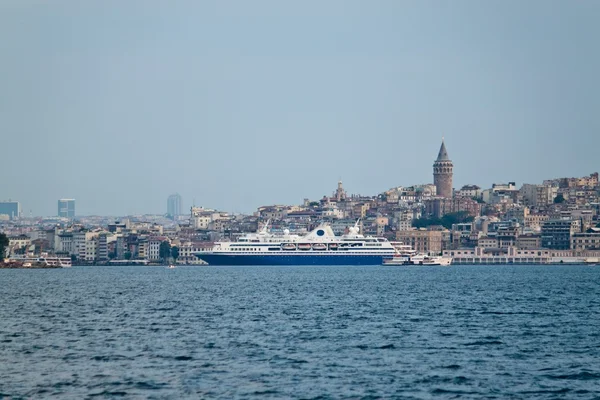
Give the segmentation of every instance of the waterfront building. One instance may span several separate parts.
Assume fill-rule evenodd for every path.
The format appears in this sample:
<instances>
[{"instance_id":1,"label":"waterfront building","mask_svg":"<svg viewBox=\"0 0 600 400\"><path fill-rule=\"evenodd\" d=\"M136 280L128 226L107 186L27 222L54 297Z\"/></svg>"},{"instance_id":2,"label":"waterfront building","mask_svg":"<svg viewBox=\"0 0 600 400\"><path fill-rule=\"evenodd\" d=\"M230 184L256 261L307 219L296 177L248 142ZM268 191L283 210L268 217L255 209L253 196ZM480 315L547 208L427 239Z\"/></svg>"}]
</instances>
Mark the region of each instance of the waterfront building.
<instances>
[{"instance_id":1,"label":"waterfront building","mask_svg":"<svg viewBox=\"0 0 600 400\"><path fill-rule=\"evenodd\" d=\"M125 259L125 253L128 252L128 237L125 236L121 234L117 234L119 235L116 235L115 246L115 258L121 260Z\"/></svg>"},{"instance_id":2,"label":"waterfront building","mask_svg":"<svg viewBox=\"0 0 600 400\"><path fill-rule=\"evenodd\" d=\"M149 238L147 250L146 254L146 258L150 261L154 261L155 262L160 261L160 247L161 243L165 241L169 241L168 237L160 236L158 237L153 237Z\"/></svg>"},{"instance_id":3,"label":"waterfront building","mask_svg":"<svg viewBox=\"0 0 600 400\"><path fill-rule=\"evenodd\" d=\"M31 245L31 238L24 234L13 236L8 236L9 242L7 250L9 254L15 254L15 252L20 252L26 248Z\"/></svg>"},{"instance_id":4,"label":"waterfront building","mask_svg":"<svg viewBox=\"0 0 600 400\"><path fill-rule=\"evenodd\" d=\"M54 249L55 253L72 254L73 250L73 236L72 232L67 232L63 231L61 232L56 232L55 237L54 245Z\"/></svg>"},{"instance_id":5,"label":"waterfront building","mask_svg":"<svg viewBox=\"0 0 600 400\"><path fill-rule=\"evenodd\" d=\"M544 248L556 250L567 250L571 248L571 235L577 231L577 221L567 220L549 220L542 223L541 234L542 247Z\"/></svg>"},{"instance_id":6,"label":"waterfront building","mask_svg":"<svg viewBox=\"0 0 600 400\"><path fill-rule=\"evenodd\" d=\"M167 215L174 219L178 216L182 214L182 197L177 193L170 195L167 200Z\"/></svg>"},{"instance_id":7,"label":"waterfront building","mask_svg":"<svg viewBox=\"0 0 600 400\"><path fill-rule=\"evenodd\" d=\"M149 241L147 237L141 237L138 239L137 248L137 252L138 253L134 254L134 258L141 259L148 259L148 253Z\"/></svg>"},{"instance_id":8,"label":"waterfront building","mask_svg":"<svg viewBox=\"0 0 600 400\"><path fill-rule=\"evenodd\" d=\"M520 224L516 223L512 223L509 225L499 226L496 232L496 236L498 239L500 247L508 247L515 246L521 230Z\"/></svg>"},{"instance_id":9,"label":"waterfront building","mask_svg":"<svg viewBox=\"0 0 600 400\"><path fill-rule=\"evenodd\" d=\"M73 218L75 215L75 199L59 199L58 202L58 217L65 218Z\"/></svg>"},{"instance_id":10,"label":"waterfront building","mask_svg":"<svg viewBox=\"0 0 600 400\"><path fill-rule=\"evenodd\" d=\"M474 231L474 223L470 222L471 223L457 223L452 225L451 231L449 231L451 240L447 246L444 247L447 249L455 249L463 247L474 247L476 243L477 234Z\"/></svg>"},{"instance_id":11,"label":"waterfront building","mask_svg":"<svg viewBox=\"0 0 600 400\"><path fill-rule=\"evenodd\" d=\"M478 239L478 247L486 249L492 249L499 248L499 243L497 238L495 237L491 237L485 236Z\"/></svg>"},{"instance_id":12,"label":"waterfront building","mask_svg":"<svg viewBox=\"0 0 600 400\"><path fill-rule=\"evenodd\" d=\"M83 259L87 262L92 262L96 261L97 257L97 247L98 241L96 236L85 242L85 251Z\"/></svg>"},{"instance_id":13,"label":"waterfront building","mask_svg":"<svg viewBox=\"0 0 600 400\"><path fill-rule=\"evenodd\" d=\"M591 229L584 233L574 233L571 238L571 248L578 251L593 250L600 250L600 229L596 228Z\"/></svg>"},{"instance_id":14,"label":"waterfront building","mask_svg":"<svg viewBox=\"0 0 600 400\"><path fill-rule=\"evenodd\" d=\"M73 246L72 252L77 258L82 260L85 259L86 239L88 241L89 233L83 230L73 232L72 240L73 242L72 248Z\"/></svg>"},{"instance_id":15,"label":"waterfront building","mask_svg":"<svg viewBox=\"0 0 600 400\"><path fill-rule=\"evenodd\" d=\"M536 234L529 234L527 235L519 235L517 239L516 244L517 248L521 250L526 250L537 249L541 248L541 236Z\"/></svg>"},{"instance_id":16,"label":"waterfront building","mask_svg":"<svg viewBox=\"0 0 600 400\"><path fill-rule=\"evenodd\" d=\"M6 215L9 219L13 220L19 218L21 215L21 207L19 202L10 200L8 201L0 201L0 215Z\"/></svg>"},{"instance_id":17,"label":"waterfront building","mask_svg":"<svg viewBox=\"0 0 600 400\"><path fill-rule=\"evenodd\" d=\"M448 256L453 258L452 264L547 264L553 262L555 257L566 256L563 254L558 254L550 250L520 250L515 247L502 248L496 247L485 247L479 246L474 249L469 249L447 250L443 252L443 256ZM571 254L565 255L570 256Z\"/></svg>"},{"instance_id":18,"label":"waterfront building","mask_svg":"<svg viewBox=\"0 0 600 400\"><path fill-rule=\"evenodd\" d=\"M200 259L195 255L201 251L206 251L212 249L214 244L210 242L198 243L191 242L181 243L181 245L179 248L179 256L177 259L177 264L207 264Z\"/></svg>"},{"instance_id":19,"label":"waterfront building","mask_svg":"<svg viewBox=\"0 0 600 400\"><path fill-rule=\"evenodd\" d=\"M448 155L445 145L444 140L443 140L436 160L433 165L434 184L436 187L436 192L438 196L446 198L452 198L453 192L452 184L453 178L453 164Z\"/></svg>"},{"instance_id":20,"label":"waterfront building","mask_svg":"<svg viewBox=\"0 0 600 400\"><path fill-rule=\"evenodd\" d=\"M442 230L428 230L421 228L423 229L414 229L406 231L398 231L396 234L396 240L403 243L405 245L410 245L416 251L420 253L425 253L435 255L439 255L442 250Z\"/></svg>"},{"instance_id":21,"label":"waterfront building","mask_svg":"<svg viewBox=\"0 0 600 400\"><path fill-rule=\"evenodd\" d=\"M96 260L101 262L109 260L108 243L109 243L108 233L102 232L98 234L97 246L96 251Z\"/></svg>"}]
</instances>

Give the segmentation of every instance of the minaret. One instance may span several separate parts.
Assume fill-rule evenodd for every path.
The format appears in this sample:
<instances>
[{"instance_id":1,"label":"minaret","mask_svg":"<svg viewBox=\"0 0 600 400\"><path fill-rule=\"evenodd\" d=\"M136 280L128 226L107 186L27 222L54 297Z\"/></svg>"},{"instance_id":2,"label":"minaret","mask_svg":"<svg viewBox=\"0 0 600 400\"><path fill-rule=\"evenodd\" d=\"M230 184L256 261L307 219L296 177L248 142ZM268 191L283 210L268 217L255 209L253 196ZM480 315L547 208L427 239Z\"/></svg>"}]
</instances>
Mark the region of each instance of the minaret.
<instances>
[{"instance_id":1,"label":"minaret","mask_svg":"<svg viewBox=\"0 0 600 400\"><path fill-rule=\"evenodd\" d=\"M453 181L453 164L448 155L443 138L442 143L436 160L433 165L434 185L436 186L437 196L448 198L452 198L453 192L452 179Z\"/></svg>"}]
</instances>

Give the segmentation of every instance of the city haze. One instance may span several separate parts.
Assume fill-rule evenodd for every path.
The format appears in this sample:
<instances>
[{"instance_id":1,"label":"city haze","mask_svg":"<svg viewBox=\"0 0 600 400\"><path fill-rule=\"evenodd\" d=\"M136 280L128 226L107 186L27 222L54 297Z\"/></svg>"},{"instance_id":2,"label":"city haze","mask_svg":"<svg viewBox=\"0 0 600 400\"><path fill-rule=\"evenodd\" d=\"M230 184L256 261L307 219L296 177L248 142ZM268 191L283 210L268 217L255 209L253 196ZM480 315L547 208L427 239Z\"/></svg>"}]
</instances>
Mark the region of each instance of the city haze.
<instances>
[{"instance_id":1,"label":"city haze","mask_svg":"<svg viewBox=\"0 0 600 400\"><path fill-rule=\"evenodd\" d=\"M182 195L184 211L194 204L236 212L253 212L260 204L299 204L305 196L316 199L333 191L339 178L350 193L375 194L394 186L433 182L432 167L443 135L454 166L454 188L470 183L488 187L493 182L533 183L561 176L582 176L598 170L597 151L600 144L600 48L596 42L600 34L600 2L516 1L399 2L395 1L309 1L293 4L278 1L232 2L55 2L11 0L0 3L0 129L2 140L0 201L11 198L22 203L24 215L55 215L58 198L77 198L77 215L165 213L167 196L177 192Z\"/></svg>"}]
</instances>

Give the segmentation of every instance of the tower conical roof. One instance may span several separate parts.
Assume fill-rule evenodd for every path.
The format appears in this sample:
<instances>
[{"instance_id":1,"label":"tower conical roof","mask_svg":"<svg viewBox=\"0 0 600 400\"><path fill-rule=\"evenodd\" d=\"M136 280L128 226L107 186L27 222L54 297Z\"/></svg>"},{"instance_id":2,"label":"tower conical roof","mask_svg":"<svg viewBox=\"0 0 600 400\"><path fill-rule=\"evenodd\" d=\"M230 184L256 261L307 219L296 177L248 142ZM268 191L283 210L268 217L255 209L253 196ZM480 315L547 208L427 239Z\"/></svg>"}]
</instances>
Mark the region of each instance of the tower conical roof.
<instances>
[{"instance_id":1,"label":"tower conical roof","mask_svg":"<svg viewBox=\"0 0 600 400\"><path fill-rule=\"evenodd\" d=\"M444 140L442 140L442 143L439 151L438 156L436 161L450 161L448 154L446 149Z\"/></svg>"}]
</instances>

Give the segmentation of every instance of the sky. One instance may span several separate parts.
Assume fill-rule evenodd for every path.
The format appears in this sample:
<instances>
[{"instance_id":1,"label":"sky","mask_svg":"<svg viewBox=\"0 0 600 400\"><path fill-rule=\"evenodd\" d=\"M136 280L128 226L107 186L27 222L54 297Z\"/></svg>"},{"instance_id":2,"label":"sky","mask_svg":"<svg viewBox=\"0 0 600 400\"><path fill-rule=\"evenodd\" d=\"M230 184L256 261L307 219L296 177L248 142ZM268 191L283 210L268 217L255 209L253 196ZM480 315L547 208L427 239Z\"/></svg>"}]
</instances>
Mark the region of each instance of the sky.
<instances>
[{"instance_id":1,"label":"sky","mask_svg":"<svg viewBox=\"0 0 600 400\"><path fill-rule=\"evenodd\" d=\"M193 205L249 213L264 204L300 204L304 198L318 199L333 192L340 178L349 193L374 195L393 187L432 182L432 166L443 136L454 165L454 187L470 183L489 188L495 182L537 183L549 178L586 175L599 170L600 126L600 1L507 0L371 1L338 0L94 1L2 0L0 6L0 200L20 200L25 215L56 215L58 198L76 198L78 215L121 215L166 212L166 198L177 191L183 198L184 210Z\"/></svg>"}]
</instances>

